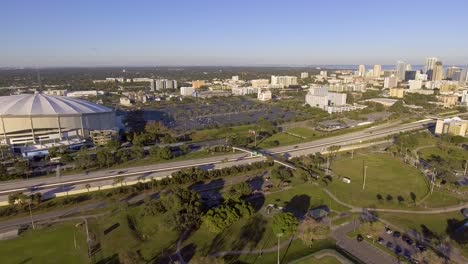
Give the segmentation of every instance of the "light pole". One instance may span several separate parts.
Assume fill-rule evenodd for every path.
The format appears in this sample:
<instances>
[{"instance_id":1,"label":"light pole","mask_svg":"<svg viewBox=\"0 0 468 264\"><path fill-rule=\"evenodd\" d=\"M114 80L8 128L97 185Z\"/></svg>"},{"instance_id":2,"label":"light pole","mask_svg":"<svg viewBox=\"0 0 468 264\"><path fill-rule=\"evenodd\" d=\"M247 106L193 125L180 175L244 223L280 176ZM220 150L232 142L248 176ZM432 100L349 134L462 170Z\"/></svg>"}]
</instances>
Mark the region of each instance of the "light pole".
<instances>
[{"instance_id":1,"label":"light pole","mask_svg":"<svg viewBox=\"0 0 468 264\"><path fill-rule=\"evenodd\" d=\"M363 187L362 187L364 191L366 182L367 170L368 166L366 165L364 165L364 174Z\"/></svg>"},{"instance_id":2,"label":"light pole","mask_svg":"<svg viewBox=\"0 0 468 264\"><path fill-rule=\"evenodd\" d=\"M277 249L277 264L280 264L280 238L283 234L284 233L280 233L278 234L277 235L278 240Z\"/></svg>"},{"instance_id":3,"label":"light pole","mask_svg":"<svg viewBox=\"0 0 468 264\"><path fill-rule=\"evenodd\" d=\"M29 210L31 223L33 230L35 229L35 225L32 214L31 204L31 200L30 198L28 203L29 207Z\"/></svg>"}]
</instances>

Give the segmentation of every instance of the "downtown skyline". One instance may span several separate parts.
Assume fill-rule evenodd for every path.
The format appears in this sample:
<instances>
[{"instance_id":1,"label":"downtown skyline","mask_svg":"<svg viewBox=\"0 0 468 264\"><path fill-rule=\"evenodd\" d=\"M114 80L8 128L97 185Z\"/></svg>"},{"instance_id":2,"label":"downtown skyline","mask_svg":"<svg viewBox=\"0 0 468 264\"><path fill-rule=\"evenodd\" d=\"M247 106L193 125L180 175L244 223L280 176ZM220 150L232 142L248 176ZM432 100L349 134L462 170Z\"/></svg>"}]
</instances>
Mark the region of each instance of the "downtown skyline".
<instances>
[{"instance_id":1,"label":"downtown skyline","mask_svg":"<svg viewBox=\"0 0 468 264\"><path fill-rule=\"evenodd\" d=\"M144 66L282 66L383 64L392 66L399 60L415 65L423 65L426 57L437 57L446 65L465 65L468 61L468 36L461 34L468 19L465 15L468 5L465 1L448 1L441 5L434 1L394 1L390 3L370 3L366 1L336 1L332 3L310 3L306 1L293 1L286 5L279 1L239 1L221 5L215 1L185 1L161 2L139 1L135 2L119 1L106 2L82 1L71 3L64 3L60 1L16 1L5 3L5 15L0 18L4 41L0 42L0 67L85 67L114 66L121 67Z\"/></svg>"}]
</instances>

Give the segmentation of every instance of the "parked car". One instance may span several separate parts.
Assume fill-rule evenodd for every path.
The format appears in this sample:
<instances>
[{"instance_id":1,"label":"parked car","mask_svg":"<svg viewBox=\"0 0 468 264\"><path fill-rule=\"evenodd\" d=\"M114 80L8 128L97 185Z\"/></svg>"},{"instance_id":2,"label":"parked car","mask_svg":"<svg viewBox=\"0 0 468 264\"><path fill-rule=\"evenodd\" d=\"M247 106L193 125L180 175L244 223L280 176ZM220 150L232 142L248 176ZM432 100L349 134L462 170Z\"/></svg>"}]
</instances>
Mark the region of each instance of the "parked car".
<instances>
[{"instance_id":1,"label":"parked car","mask_svg":"<svg viewBox=\"0 0 468 264\"><path fill-rule=\"evenodd\" d=\"M396 255L397 254L401 254L402 252L402 248L398 245L396 245L395 250Z\"/></svg>"},{"instance_id":2,"label":"parked car","mask_svg":"<svg viewBox=\"0 0 468 264\"><path fill-rule=\"evenodd\" d=\"M378 241L379 244L383 245L385 241L382 237L379 237L377 241Z\"/></svg>"},{"instance_id":3,"label":"parked car","mask_svg":"<svg viewBox=\"0 0 468 264\"><path fill-rule=\"evenodd\" d=\"M393 243L391 242L387 242L386 245L387 248L392 249L393 247Z\"/></svg>"},{"instance_id":4,"label":"parked car","mask_svg":"<svg viewBox=\"0 0 468 264\"><path fill-rule=\"evenodd\" d=\"M364 238L363 237L361 234L358 234L357 237L357 241L359 242L363 241Z\"/></svg>"},{"instance_id":5,"label":"parked car","mask_svg":"<svg viewBox=\"0 0 468 264\"><path fill-rule=\"evenodd\" d=\"M390 228L386 227L386 231L384 231L388 234L392 234L393 232Z\"/></svg>"},{"instance_id":6,"label":"parked car","mask_svg":"<svg viewBox=\"0 0 468 264\"><path fill-rule=\"evenodd\" d=\"M393 233L393 237L398 238L402 235L401 234L399 231L394 231Z\"/></svg>"},{"instance_id":7,"label":"parked car","mask_svg":"<svg viewBox=\"0 0 468 264\"><path fill-rule=\"evenodd\" d=\"M422 252L427 250L427 249L424 245L417 241L416 244L416 248L417 246L418 250Z\"/></svg>"}]
</instances>

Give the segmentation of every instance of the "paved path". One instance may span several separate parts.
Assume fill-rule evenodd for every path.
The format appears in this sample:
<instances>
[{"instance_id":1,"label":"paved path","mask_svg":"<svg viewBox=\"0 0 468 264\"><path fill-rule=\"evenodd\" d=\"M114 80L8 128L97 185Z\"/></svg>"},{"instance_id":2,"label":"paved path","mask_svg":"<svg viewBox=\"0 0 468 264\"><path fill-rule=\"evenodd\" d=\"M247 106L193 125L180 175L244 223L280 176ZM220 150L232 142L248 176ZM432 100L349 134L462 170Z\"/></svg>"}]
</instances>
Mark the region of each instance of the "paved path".
<instances>
[{"instance_id":1,"label":"paved path","mask_svg":"<svg viewBox=\"0 0 468 264\"><path fill-rule=\"evenodd\" d=\"M366 241L359 242L355 239L353 239L347 236L347 233L352 232L354 228L354 224L350 223L332 231L332 236L337 242L337 246L343 249L367 264L394 264L399 263L396 258L370 244Z\"/></svg>"}]
</instances>

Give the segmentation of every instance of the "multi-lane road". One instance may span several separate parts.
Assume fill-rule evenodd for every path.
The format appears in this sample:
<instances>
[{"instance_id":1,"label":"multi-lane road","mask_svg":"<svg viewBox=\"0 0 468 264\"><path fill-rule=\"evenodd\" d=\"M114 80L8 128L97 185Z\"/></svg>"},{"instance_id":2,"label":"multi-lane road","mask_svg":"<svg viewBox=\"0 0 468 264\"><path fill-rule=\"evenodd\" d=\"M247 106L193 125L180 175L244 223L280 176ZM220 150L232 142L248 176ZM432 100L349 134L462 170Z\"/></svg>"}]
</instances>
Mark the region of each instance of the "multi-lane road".
<instances>
[{"instance_id":1,"label":"multi-lane road","mask_svg":"<svg viewBox=\"0 0 468 264\"><path fill-rule=\"evenodd\" d=\"M0 201L6 201L8 194L16 192L24 192L29 193L40 192L47 197L53 196L54 193L79 189L85 189L86 184L96 187L112 184L115 178L121 176L125 177L126 181L141 179L164 177L180 169L198 166L210 169L214 169L231 166L244 164L265 159L265 157L252 157L247 153L234 153L231 154L191 160L152 164L144 166L121 169L105 170L84 174L86 173L56 177L48 177L34 178L27 180L10 181L0 183ZM354 145L358 145L362 142L371 140L380 139L390 135L402 132L426 128L428 126L433 125L435 121L431 119L427 119L416 122L404 124L396 123L380 125L355 132L335 136L290 146L278 147L266 150L266 153L277 155L283 155L287 158L325 151L330 145L339 145L345 147L349 147Z\"/></svg>"}]
</instances>

